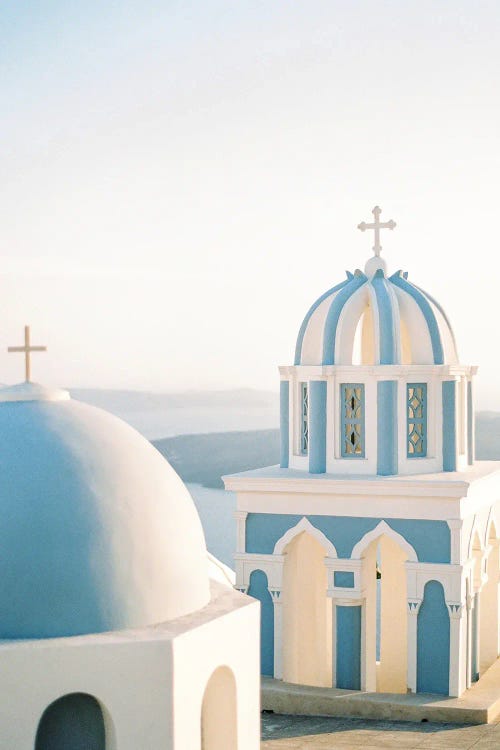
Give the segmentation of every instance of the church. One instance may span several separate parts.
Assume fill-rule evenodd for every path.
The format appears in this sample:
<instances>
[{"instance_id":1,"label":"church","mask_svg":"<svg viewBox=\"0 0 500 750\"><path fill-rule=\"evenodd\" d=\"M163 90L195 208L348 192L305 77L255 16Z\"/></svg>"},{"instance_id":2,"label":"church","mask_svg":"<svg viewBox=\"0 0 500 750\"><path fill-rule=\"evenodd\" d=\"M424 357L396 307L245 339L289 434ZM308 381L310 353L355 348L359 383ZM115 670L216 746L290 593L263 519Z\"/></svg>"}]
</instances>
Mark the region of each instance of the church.
<instances>
[{"instance_id":1,"label":"church","mask_svg":"<svg viewBox=\"0 0 500 750\"><path fill-rule=\"evenodd\" d=\"M500 463L474 460L474 379L477 367L461 364L452 327L441 305L401 270L389 274L381 254L380 231L395 229L394 221L380 221L381 208L373 208L373 221L357 228L375 232L374 257L320 296L306 314L298 332L293 364L280 367L281 465L225 477L226 489L237 492L236 586L261 601L261 673L287 683L386 693L430 693L458 697L483 675L499 654Z\"/></svg>"},{"instance_id":2,"label":"church","mask_svg":"<svg viewBox=\"0 0 500 750\"><path fill-rule=\"evenodd\" d=\"M259 604L235 590L222 565L208 555L200 520L187 488L161 454L128 424L104 411L71 399L68 392L31 382L30 355L44 348L31 345L29 327L25 328L25 344L10 350L25 353L26 382L0 389L0 500L2 511L0 526L0 693L0 748L9 750L258 750L260 739L259 688Z\"/></svg>"}]
</instances>

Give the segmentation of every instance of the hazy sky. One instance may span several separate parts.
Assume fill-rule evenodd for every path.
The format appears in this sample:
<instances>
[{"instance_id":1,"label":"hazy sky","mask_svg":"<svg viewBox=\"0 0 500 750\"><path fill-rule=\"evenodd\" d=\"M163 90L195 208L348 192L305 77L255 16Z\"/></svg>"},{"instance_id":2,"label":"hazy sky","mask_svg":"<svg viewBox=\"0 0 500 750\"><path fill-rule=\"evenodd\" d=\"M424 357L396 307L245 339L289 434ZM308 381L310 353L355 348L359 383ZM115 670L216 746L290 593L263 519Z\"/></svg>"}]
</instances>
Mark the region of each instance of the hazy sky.
<instances>
[{"instance_id":1,"label":"hazy sky","mask_svg":"<svg viewBox=\"0 0 500 750\"><path fill-rule=\"evenodd\" d=\"M500 267L500 2L451 0L337 1L215 0L181 1L3 0L0 11L0 210L2 250L1 274L0 381L21 380L22 358L1 353L7 345L21 343L23 324L31 322L34 342L48 344L49 353L34 360L35 379L63 385L171 389L244 386L278 388L277 364L291 364L296 334L304 313L316 297L370 257L371 238L355 228L377 202L399 226L382 243L391 270L404 269L445 306L453 322L463 362L480 364L479 407L500 409L500 339L498 310Z\"/></svg>"}]
</instances>

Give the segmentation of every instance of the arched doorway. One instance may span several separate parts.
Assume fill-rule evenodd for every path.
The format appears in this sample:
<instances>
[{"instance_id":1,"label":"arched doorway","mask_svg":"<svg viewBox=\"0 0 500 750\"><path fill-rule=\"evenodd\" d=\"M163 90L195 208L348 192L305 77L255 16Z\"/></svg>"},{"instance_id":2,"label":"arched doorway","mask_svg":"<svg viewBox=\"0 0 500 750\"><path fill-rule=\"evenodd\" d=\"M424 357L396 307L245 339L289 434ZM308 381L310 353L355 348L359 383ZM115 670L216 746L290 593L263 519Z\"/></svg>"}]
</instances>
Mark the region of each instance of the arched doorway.
<instances>
[{"instance_id":1,"label":"arched doorway","mask_svg":"<svg viewBox=\"0 0 500 750\"><path fill-rule=\"evenodd\" d=\"M259 600L261 604L261 674L270 676L274 676L274 606L271 595L268 589L268 580L266 574L260 570L255 570L251 573L248 591L248 595L253 597Z\"/></svg>"},{"instance_id":2,"label":"arched doorway","mask_svg":"<svg viewBox=\"0 0 500 750\"><path fill-rule=\"evenodd\" d=\"M35 744L35 750L106 750L105 724L103 714L99 703L93 696L83 693L73 693L64 696L52 703L45 711L42 716L38 727Z\"/></svg>"},{"instance_id":3,"label":"arched doorway","mask_svg":"<svg viewBox=\"0 0 500 750\"><path fill-rule=\"evenodd\" d=\"M201 750L238 750L237 729L237 707L236 682L233 673L229 668L224 666L216 669L211 676L207 684L203 698L201 720Z\"/></svg>"},{"instance_id":4,"label":"arched doorway","mask_svg":"<svg viewBox=\"0 0 500 750\"><path fill-rule=\"evenodd\" d=\"M363 562L362 568L363 584L366 593L364 645L365 657L365 689L380 692L407 693L407 583L405 563L410 557L416 559L414 552L405 541L386 526L387 531L381 531L379 535L370 540L368 534L365 549L359 549Z\"/></svg>"},{"instance_id":5,"label":"arched doorway","mask_svg":"<svg viewBox=\"0 0 500 750\"><path fill-rule=\"evenodd\" d=\"M433 580L425 583L423 600L419 610L417 624L417 692L432 693L449 695L450 644L450 624L448 607L446 605L443 586L437 581Z\"/></svg>"},{"instance_id":6,"label":"arched doorway","mask_svg":"<svg viewBox=\"0 0 500 750\"><path fill-rule=\"evenodd\" d=\"M495 525L491 522L488 535L487 546L486 581L482 588L480 596L480 631L479 635L480 647L480 655L479 670L482 675L497 659L499 652L499 576L500 572L499 541Z\"/></svg>"},{"instance_id":7,"label":"arched doorway","mask_svg":"<svg viewBox=\"0 0 500 750\"><path fill-rule=\"evenodd\" d=\"M285 559L283 573L283 681L299 684L332 687L332 603L327 597L327 571L324 560L328 552L317 539L307 532L301 532L290 541L284 549Z\"/></svg>"}]
</instances>

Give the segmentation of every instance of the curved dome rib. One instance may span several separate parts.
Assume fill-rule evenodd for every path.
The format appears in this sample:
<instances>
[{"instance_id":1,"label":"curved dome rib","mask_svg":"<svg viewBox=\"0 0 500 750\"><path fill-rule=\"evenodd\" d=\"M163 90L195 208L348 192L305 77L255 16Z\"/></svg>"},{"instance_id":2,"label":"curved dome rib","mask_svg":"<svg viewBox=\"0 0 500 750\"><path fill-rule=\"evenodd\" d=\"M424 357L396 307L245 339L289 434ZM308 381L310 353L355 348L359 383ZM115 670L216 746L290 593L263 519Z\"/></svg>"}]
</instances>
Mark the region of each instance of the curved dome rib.
<instances>
[{"instance_id":1,"label":"curved dome rib","mask_svg":"<svg viewBox=\"0 0 500 750\"><path fill-rule=\"evenodd\" d=\"M405 279L400 270L391 276L389 280L404 291L414 298L423 314L427 324L431 338L434 363L439 365L444 364L444 353L441 335L436 317L428 300L425 294L412 284Z\"/></svg>"},{"instance_id":2,"label":"curved dome rib","mask_svg":"<svg viewBox=\"0 0 500 750\"><path fill-rule=\"evenodd\" d=\"M372 284L374 288L376 296L378 310L379 332L379 364L384 365L397 364L400 358L399 353L399 340L397 332L396 320L399 316L396 311L392 292L389 284L384 275L382 270L377 270L372 280Z\"/></svg>"},{"instance_id":3,"label":"curved dome rib","mask_svg":"<svg viewBox=\"0 0 500 750\"><path fill-rule=\"evenodd\" d=\"M301 325L297 339L295 352L294 365L301 365L303 339L306 333L309 322L314 313L321 304L330 296L336 293L349 284L353 277L348 271L347 273L347 279L333 287L326 292L320 297L316 301L311 307L305 317Z\"/></svg>"},{"instance_id":4,"label":"curved dome rib","mask_svg":"<svg viewBox=\"0 0 500 750\"><path fill-rule=\"evenodd\" d=\"M445 311L438 301L434 297L417 285L413 284L414 287L427 297L430 301L437 309L441 314L448 328L453 344L456 354L457 348L456 340L453 328L449 319Z\"/></svg>"},{"instance_id":5,"label":"curved dome rib","mask_svg":"<svg viewBox=\"0 0 500 750\"><path fill-rule=\"evenodd\" d=\"M322 365L331 365L335 364L335 344L338 324L340 316L345 305L354 292L366 283L368 279L360 270L337 295L332 303L328 313L324 328L323 349L323 354Z\"/></svg>"}]
</instances>

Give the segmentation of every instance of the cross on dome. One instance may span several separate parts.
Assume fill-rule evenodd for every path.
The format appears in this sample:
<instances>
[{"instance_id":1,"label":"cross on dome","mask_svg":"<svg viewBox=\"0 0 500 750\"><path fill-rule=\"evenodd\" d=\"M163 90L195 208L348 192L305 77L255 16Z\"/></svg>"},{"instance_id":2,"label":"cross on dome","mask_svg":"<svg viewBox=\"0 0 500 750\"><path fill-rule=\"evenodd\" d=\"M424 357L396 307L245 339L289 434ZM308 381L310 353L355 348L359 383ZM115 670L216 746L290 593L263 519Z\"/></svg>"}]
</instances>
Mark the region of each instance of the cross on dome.
<instances>
[{"instance_id":1,"label":"cross on dome","mask_svg":"<svg viewBox=\"0 0 500 750\"><path fill-rule=\"evenodd\" d=\"M358 229L364 232L368 229L374 229L374 243L373 250L375 257L379 258L382 248L380 244L380 230L386 228L392 230L396 227L396 223L392 220L385 222L380 222L380 215L382 211L379 206L375 206L372 211L374 217L374 221L370 223L362 222L358 225Z\"/></svg>"},{"instance_id":2,"label":"cross on dome","mask_svg":"<svg viewBox=\"0 0 500 750\"><path fill-rule=\"evenodd\" d=\"M42 352L47 351L47 347L43 346L31 346L30 337L30 327L26 325L24 329L25 335L25 341L24 346L12 347L8 347L8 353L25 353L25 379L27 383L31 382L31 352Z\"/></svg>"}]
</instances>

